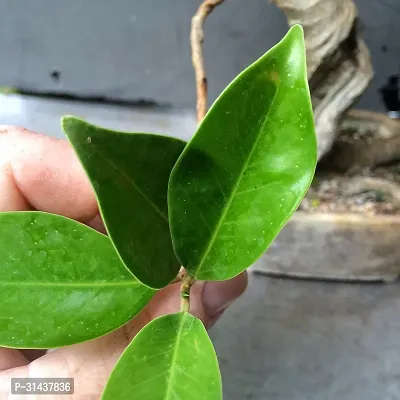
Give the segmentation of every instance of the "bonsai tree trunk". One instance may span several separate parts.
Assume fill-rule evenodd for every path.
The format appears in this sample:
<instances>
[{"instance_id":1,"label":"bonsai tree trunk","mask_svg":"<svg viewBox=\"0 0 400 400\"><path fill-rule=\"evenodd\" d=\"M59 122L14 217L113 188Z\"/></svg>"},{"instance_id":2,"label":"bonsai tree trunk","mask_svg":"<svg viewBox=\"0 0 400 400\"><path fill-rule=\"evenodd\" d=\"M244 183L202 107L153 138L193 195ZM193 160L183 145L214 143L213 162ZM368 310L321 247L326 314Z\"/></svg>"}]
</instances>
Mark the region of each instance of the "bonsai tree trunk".
<instances>
[{"instance_id":1,"label":"bonsai tree trunk","mask_svg":"<svg viewBox=\"0 0 400 400\"><path fill-rule=\"evenodd\" d=\"M253 267L256 272L282 276L340 280L367 281L392 281L400 277L400 253L396 250L400 235L400 179L398 174L400 157L400 122L385 115L367 111L349 110L367 87L373 75L372 65L367 47L357 32L357 11L353 0L272 0L286 15L289 25L300 23L304 29L308 68L308 76L314 111L319 157L319 174L297 213L289 221L264 255Z\"/></svg>"},{"instance_id":2,"label":"bonsai tree trunk","mask_svg":"<svg viewBox=\"0 0 400 400\"><path fill-rule=\"evenodd\" d=\"M315 118L315 124L318 142L319 159L329 151L339 132L339 125L342 117L364 91L368 85L373 75L372 67L369 52L364 42L357 33L357 10L353 0L272 0L286 15L289 25L300 23L304 29L307 57L308 74Z\"/></svg>"}]
</instances>

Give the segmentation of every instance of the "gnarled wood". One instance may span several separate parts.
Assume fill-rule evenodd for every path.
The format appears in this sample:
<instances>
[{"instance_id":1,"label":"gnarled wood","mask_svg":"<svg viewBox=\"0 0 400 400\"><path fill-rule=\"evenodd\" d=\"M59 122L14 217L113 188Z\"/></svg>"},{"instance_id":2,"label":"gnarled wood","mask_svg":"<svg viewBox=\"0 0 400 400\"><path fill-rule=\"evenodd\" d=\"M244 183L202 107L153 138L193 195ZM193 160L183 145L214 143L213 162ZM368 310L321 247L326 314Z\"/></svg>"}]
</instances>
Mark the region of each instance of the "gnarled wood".
<instances>
[{"instance_id":1,"label":"gnarled wood","mask_svg":"<svg viewBox=\"0 0 400 400\"><path fill-rule=\"evenodd\" d=\"M318 142L318 153L320 157L329 151L338 133L338 128L341 117L365 90L372 77L373 73L369 52L364 42L357 34L357 11L353 0L272 0L286 15L289 25L299 23L304 27L309 80L315 118L315 123Z\"/></svg>"},{"instance_id":2,"label":"gnarled wood","mask_svg":"<svg viewBox=\"0 0 400 400\"><path fill-rule=\"evenodd\" d=\"M400 161L400 121L394 120L382 114L368 111L351 110L346 115L340 125L340 133L332 147L331 151L322 159L320 165L331 170L335 170L339 172L350 172L353 174L365 167L374 167L378 165L391 162Z\"/></svg>"}]
</instances>

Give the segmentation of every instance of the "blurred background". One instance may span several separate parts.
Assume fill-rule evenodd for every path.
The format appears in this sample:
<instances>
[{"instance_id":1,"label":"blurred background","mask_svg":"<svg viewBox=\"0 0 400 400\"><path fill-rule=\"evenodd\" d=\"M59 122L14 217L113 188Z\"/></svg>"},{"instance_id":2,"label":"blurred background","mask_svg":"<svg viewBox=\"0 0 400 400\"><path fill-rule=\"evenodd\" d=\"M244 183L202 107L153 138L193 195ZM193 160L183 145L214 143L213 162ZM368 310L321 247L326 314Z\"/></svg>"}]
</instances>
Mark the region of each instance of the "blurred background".
<instances>
[{"instance_id":1,"label":"blurred background","mask_svg":"<svg viewBox=\"0 0 400 400\"><path fill-rule=\"evenodd\" d=\"M323 400L400 400L400 287L397 282L400 270L400 121L398 77L400 73L400 0L227 0L212 13L205 25L204 57L211 103L234 77L281 39L292 23L301 23L305 31L309 80L315 115L320 161L315 181L298 211L265 254L251 269L249 289L210 332L220 360L226 399ZM196 0L130 0L70 2L58 0L0 0L0 124L18 125L56 137L64 137L59 124L62 115L72 114L99 125L120 130L162 133L188 140L196 130L196 96L189 37L191 19L202 1Z\"/></svg>"}]
</instances>

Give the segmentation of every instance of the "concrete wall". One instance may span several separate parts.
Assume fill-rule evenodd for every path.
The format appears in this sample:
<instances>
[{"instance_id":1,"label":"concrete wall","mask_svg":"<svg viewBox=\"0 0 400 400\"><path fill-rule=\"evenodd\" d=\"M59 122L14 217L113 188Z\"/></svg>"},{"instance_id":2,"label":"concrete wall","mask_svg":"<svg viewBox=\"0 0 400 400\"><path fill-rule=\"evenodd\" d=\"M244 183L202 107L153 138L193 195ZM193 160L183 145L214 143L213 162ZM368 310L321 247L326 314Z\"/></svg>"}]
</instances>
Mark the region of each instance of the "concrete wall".
<instances>
[{"instance_id":1,"label":"concrete wall","mask_svg":"<svg viewBox=\"0 0 400 400\"><path fill-rule=\"evenodd\" d=\"M194 103L194 81L190 55L189 33L191 16L200 4L200 0L148 0L144 1L116 0L111 3L107 0L66 1L61 0L0 0L0 53L9 55L0 62L0 85L13 85L35 91L62 92L85 96L98 96L122 100L152 100L158 103L180 107L192 107ZM265 0L250 0L251 7L245 6L243 0L230 0L214 14L207 24L206 60L210 81L210 95L214 98L236 74L257 58L284 35L286 29L284 16ZM54 71L59 71L59 80L51 76Z\"/></svg>"},{"instance_id":2,"label":"concrete wall","mask_svg":"<svg viewBox=\"0 0 400 400\"><path fill-rule=\"evenodd\" d=\"M201 0L115 0L111 2L107 0L68 1L62 0L0 0L0 86L15 86L29 91L61 93L87 97L101 97L109 99L131 101L145 100L181 108L193 108L195 96L189 41L190 20ZM216 10L206 25L205 59L210 85L210 98L214 99L236 74L261 55L284 35L287 29L284 15L267 0L230 0ZM384 110L376 90L386 81L388 74L399 73L400 67L400 27L400 0L357 0L360 12L361 30L370 48L377 74L359 106L377 110Z\"/></svg>"}]
</instances>

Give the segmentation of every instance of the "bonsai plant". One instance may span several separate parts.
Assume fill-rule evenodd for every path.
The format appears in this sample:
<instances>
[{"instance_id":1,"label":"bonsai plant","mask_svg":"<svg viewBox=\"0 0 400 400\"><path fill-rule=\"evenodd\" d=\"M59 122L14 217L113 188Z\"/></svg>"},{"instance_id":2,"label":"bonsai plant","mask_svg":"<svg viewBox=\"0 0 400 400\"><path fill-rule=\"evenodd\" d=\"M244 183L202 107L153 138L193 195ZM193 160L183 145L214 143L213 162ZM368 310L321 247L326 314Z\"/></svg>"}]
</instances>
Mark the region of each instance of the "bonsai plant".
<instances>
[{"instance_id":1,"label":"bonsai plant","mask_svg":"<svg viewBox=\"0 0 400 400\"><path fill-rule=\"evenodd\" d=\"M79 343L102 336L120 327L135 316L158 290L173 282L181 281L181 309L174 314L159 317L143 328L126 349L115 366L103 394L103 400L123 398L156 399L222 399L221 379L213 346L201 322L190 313L190 289L195 280L226 280L241 273L261 256L299 205L313 178L317 157L312 111L306 73L305 52L302 27L296 25L290 29L284 39L234 79L212 106L189 143L157 134L116 132L94 126L72 116L63 117L62 125L93 186L108 236L68 218L36 211L0 213L2 307L0 311L0 347L46 349Z\"/></svg>"}]
</instances>

